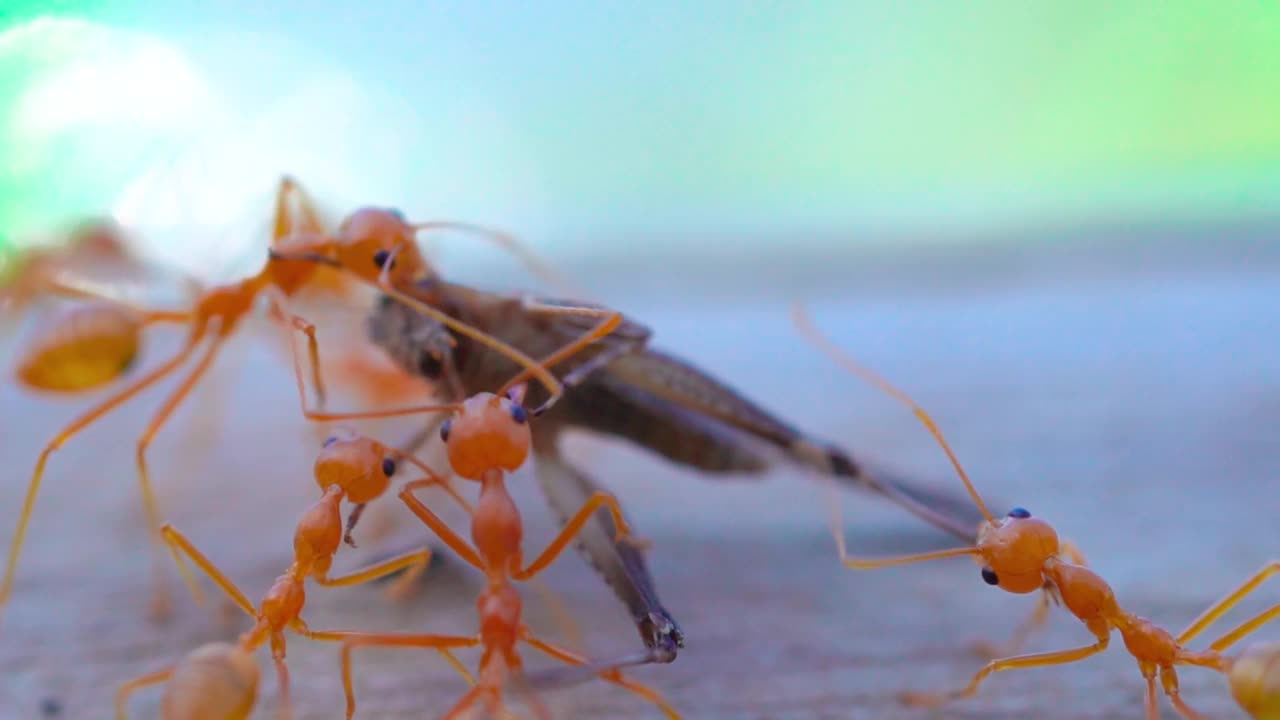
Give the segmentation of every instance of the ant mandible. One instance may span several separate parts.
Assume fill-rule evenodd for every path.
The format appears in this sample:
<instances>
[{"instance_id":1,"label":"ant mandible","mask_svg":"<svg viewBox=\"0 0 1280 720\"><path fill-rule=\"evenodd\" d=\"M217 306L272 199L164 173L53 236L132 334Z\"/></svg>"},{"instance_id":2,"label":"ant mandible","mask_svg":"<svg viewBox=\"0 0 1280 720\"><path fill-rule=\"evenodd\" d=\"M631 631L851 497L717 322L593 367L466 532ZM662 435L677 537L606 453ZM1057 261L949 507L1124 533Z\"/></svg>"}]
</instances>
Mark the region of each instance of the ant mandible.
<instances>
[{"instance_id":1,"label":"ant mandible","mask_svg":"<svg viewBox=\"0 0 1280 720\"><path fill-rule=\"evenodd\" d=\"M1134 657L1147 684L1145 707L1148 720L1159 718L1156 679L1179 715L1190 720L1203 717L1186 705L1180 694L1176 665L1202 666L1225 674L1238 704L1257 720L1280 719L1280 645L1256 646L1233 658L1223 652L1280 614L1280 604L1265 610L1213 641L1206 650L1191 650L1185 645L1261 585L1270 576L1280 571L1280 561L1271 561L1230 594L1219 600L1176 636L1147 619L1121 608L1106 580L1083 564L1083 558L1045 521L1018 507L999 520L989 511L932 418L914 400L874 372L862 366L818 331L800 305L793 307L793 318L803 335L836 362L909 407L943 449L984 519L974 546L897 557L863 558L848 556L839 524L832 527L842 564L853 569L871 569L945 558L971 556L980 564L982 581L1014 594L1028 594L1045 588L1097 638L1092 645L1062 651L1022 655L992 660L961 689L940 693L904 692L901 699L908 704L931 706L974 695L985 678L996 671L1074 663L1106 650L1113 630L1120 633L1127 651Z\"/></svg>"},{"instance_id":2,"label":"ant mandible","mask_svg":"<svg viewBox=\"0 0 1280 720\"><path fill-rule=\"evenodd\" d=\"M308 328L309 353L317 395L324 398L317 341L311 323L282 309L285 302L310 284L323 267L315 262L316 257L341 267L359 282L372 286L448 327L513 359L548 388L553 400L560 395L563 386L554 376L515 348L400 291L428 268L414 241L417 231L452 226L479 229L455 223L408 223L397 210L367 207L353 212L341 225L336 236L306 233L278 238L265 265L258 273L238 282L207 289L200 294L189 312L150 312L115 303L135 313L130 319L97 314L75 326L75 332L52 333L23 367L45 361L54 372L31 371L27 375L51 385L70 383L77 357L119 358L135 352L141 327L156 322L187 324L190 333L177 354L76 418L44 446L33 469L0 584L0 608L8 601L31 515L48 460L68 440L133 397L185 366L203 342L206 347L180 385L167 397L136 443L137 471L148 528L158 535L160 518L146 463L146 451L156 434L212 366L220 349L263 293L270 297L272 314L297 328ZM167 613L168 597L157 573L152 606L158 616ZM297 190L291 179L285 177L278 192L281 198ZM103 363L95 360L87 377L100 382ZM129 363L112 361L105 364L123 373ZM83 298L94 293L72 288L69 293ZM309 228L319 221L308 219L302 224Z\"/></svg>"},{"instance_id":3,"label":"ant mandible","mask_svg":"<svg viewBox=\"0 0 1280 720\"><path fill-rule=\"evenodd\" d=\"M322 498L301 517L294 538L294 562L279 576L256 609L241 590L180 532L167 523L161 529L162 536L179 565L184 555L202 569L256 623L233 644L211 643L196 649L175 666L134 679L120 687L116 698L117 718L124 720L130 694L142 687L165 682L161 714L163 718L205 717L232 720L247 718L255 703L259 675L252 653L269 642L280 688L280 717L292 716L284 630L317 640L342 640L351 633L311 631L301 617L305 604L305 581L309 578L324 586L348 586L368 582L402 570L407 571L397 583L410 584L426 568L432 553L427 547L346 575L330 577L331 563L344 537L341 504L344 499L359 506L384 493L397 469L396 457L404 458L429 473L429 469L414 457L393 450L369 437L329 437L316 461L313 475L323 491ZM449 650L460 645L441 644L435 647L468 681L475 682ZM439 484L470 512L470 506L443 480ZM434 478L418 484L432 484Z\"/></svg>"}]
</instances>

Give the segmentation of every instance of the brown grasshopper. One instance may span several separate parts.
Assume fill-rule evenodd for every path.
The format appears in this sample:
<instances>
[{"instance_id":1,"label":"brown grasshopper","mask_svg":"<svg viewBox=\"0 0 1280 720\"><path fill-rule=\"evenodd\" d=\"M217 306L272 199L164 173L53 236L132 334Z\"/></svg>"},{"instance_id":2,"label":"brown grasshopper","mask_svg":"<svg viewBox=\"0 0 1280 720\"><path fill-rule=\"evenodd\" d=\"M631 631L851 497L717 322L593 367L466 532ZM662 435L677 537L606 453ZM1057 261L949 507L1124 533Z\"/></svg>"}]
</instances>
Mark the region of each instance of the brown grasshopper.
<instances>
[{"instance_id":1,"label":"brown grasshopper","mask_svg":"<svg viewBox=\"0 0 1280 720\"><path fill-rule=\"evenodd\" d=\"M981 519L969 504L946 494L908 486L903 480L869 469L830 444L808 437L693 365L647 346L652 331L631 319L570 361L552 368L567 389L564 397L533 426L536 475L560 521L600 488L594 480L562 457L559 442L562 431L576 427L621 437L678 463L709 473L763 473L773 462L768 450L853 486L879 493L932 524L971 542ZM385 295L367 321L368 336L405 370L436 382L454 397L464 397L481 389L495 387L520 370L512 361L448 329ZM592 328L592 316L545 312L556 307L600 307L589 304L496 294L446 282L433 273L419 280L412 293L416 299L498 338L537 359ZM660 602L642 553L632 545L614 542L617 529L607 513L598 513L579 546L630 611L648 650L645 662L672 662L684 640L681 629ZM435 428L426 428L404 448L408 452L427 440ZM545 389L531 386L530 403L538 403Z\"/></svg>"}]
</instances>

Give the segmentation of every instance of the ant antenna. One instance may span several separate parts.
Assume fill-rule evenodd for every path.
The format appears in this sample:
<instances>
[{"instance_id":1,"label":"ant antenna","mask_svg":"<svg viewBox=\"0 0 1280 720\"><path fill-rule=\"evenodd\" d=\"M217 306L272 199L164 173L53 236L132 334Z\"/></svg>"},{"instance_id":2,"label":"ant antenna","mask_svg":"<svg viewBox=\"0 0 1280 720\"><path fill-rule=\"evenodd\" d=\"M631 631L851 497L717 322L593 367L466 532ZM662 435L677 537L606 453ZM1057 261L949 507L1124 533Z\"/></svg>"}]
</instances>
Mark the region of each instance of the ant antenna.
<instances>
[{"instance_id":1,"label":"ant antenna","mask_svg":"<svg viewBox=\"0 0 1280 720\"><path fill-rule=\"evenodd\" d=\"M416 232L439 230L450 230L468 233L487 239L514 256L528 268L536 276L544 282L576 295L573 285L562 275L512 235L502 231L470 223L447 221L429 221L409 224Z\"/></svg>"},{"instance_id":2,"label":"ant antenna","mask_svg":"<svg viewBox=\"0 0 1280 720\"><path fill-rule=\"evenodd\" d=\"M812 322L802 304L796 301L792 307L792 317L800 332L832 360L911 408L915 415L935 438L944 451L963 482L970 496L987 521L994 524L996 521L985 505L958 459L930 415L904 392L870 369L860 364L821 333Z\"/></svg>"}]
</instances>

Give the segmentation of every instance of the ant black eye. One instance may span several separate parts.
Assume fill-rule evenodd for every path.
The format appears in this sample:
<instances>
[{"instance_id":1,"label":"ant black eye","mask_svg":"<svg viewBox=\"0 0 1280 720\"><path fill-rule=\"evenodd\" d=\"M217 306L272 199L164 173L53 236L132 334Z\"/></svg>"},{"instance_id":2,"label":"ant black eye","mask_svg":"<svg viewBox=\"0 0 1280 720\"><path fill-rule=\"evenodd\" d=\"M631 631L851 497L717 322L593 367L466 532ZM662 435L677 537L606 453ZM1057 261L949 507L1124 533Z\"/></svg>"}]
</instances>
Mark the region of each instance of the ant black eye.
<instances>
[{"instance_id":1,"label":"ant black eye","mask_svg":"<svg viewBox=\"0 0 1280 720\"><path fill-rule=\"evenodd\" d=\"M332 436L328 438L323 442L323 447L328 447L337 442L338 438L336 436Z\"/></svg>"},{"instance_id":2,"label":"ant black eye","mask_svg":"<svg viewBox=\"0 0 1280 720\"><path fill-rule=\"evenodd\" d=\"M981 572L982 577L985 582L990 585L997 585L999 581L995 572L989 568L983 568Z\"/></svg>"},{"instance_id":3,"label":"ant black eye","mask_svg":"<svg viewBox=\"0 0 1280 720\"><path fill-rule=\"evenodd\" d=\"M378 250L374 255L373 259L376 266L382 268L386 266L391 254L385 250Z\"/></svg>"},{"instance_id":4,"label":"ant black eye","mask_svg":"<svg viewBox=\"0 0 1280 720\"><path fill-rule=\"evenodd\" d=\"M451 419L445 421L440 428L440 434L441 440L447 443L448 442L452 421Z\"/></svg>"},{"instance_id":5,"label":"ant black eye","mask_svg":"<svg viewBox=\"0 0 1280 720\"><path fill-rule=\"evenodd\" d=\"M396 471L397 466L394 460L390 458L384 458L382 465L382 470L387 477L393 476Z\"/></svg>"},{"instance_id":6,"label":"ant black eye","mask_svg":"<svg viewBox=\"0 0 1280 720\"><path fill-rule=\"evenodd\" d=\"M1016 507L1008 513L1009 517L1021 519L1030 518L1031 514L1029 511L1021 507Z\"/></svg>"},{"instance_id":7,"label":"ant black eye","mask_svg":"<svg viewBox=\"0 0 1280 720\"><path fill-rule=\"evenodd\" d=\"M511 415L514 421L519 424L524 424L528 418L527 413L524 407L520 405L513 405L511 409Z\"/></svg>"}]
</instances>

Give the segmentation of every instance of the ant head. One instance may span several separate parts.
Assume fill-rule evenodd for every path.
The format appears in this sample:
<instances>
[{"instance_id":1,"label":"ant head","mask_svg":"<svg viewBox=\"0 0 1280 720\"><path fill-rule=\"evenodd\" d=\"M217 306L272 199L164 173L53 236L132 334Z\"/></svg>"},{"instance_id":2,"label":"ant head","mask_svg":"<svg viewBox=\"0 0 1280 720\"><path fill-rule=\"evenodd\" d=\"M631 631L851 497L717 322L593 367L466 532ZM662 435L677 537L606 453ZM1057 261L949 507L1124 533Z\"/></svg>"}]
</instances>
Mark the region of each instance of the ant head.
<instances>
[{"instance_id":1,"label":"ant head","mask_svg":"<svg viewBox=\"0 0 1280 720\"><path fill-rule=\"evenodd\" d=\"M76 249L106 256L121 256L125 254L126 243L123 237L123 230L113 217L87 218L76 224L70 231L70 242Z\"/></svg>"},{"instance_id":2,"label":"ant head","mask_svg":"<svg viewBox=\"0 0 1280 720\"><path fill-rule=\"evenodd\" d=\"M514 392L505 396L480 393L465 400L460 411L441 426L440 435L446 445L450 464L454 473L465 479L479 480L485 471L497 468L511 473L520 467L527 458L531 440L527 411L516 401Z\"/></svg>"},{"instance_id":3,"label":"ant head","mask_svg":"<svg viewBox=\"0 0 1280 720\"><path fill-rule=\"evenodd\" d=\"M161 703L161 712L164 717L199 717L211 713L218 713L213 717L247 717L253 709L260 677L257 663L252 654L233 644L222 642L213 642L201 646L190 653L176 666L166 687L182 690L166 690Z\"/></svg>"},{"instance_id":4,"label":"ant head","mask_svg":"<svg viewBox=\"0 0 1280 720\"><path fill-rule=\"evenodd\" d=\"M1253 718L1271 718L1280 717L1280 643L1272 642L1251 646L1231 662L1227 675L1233 697L1241 707Z\"/></svg>"},{"instance_id":5,"label":"ant head","mask_svg":"<svg viewBox=\"0 0 1280 720\"><path fill-rule=\"evenodd\" d=\"M399 211L393 209L366 207L357 210L344 220L338 230L338 258L343 266L371 279L377 279L386 264L391 263L390 271L394 278L411 279L425 273L426 265L417 245L415 229Z\"/></svg>"},{"instance_id":6,"label":"ant head","mask_svg":"<svg viewBox=\"0 0 1280 720\"><path fill-rule=\"evenodd\" d=\"M1046 563L1059 552L1059 541L1055 529L1045 521L1035 518L1024 508L1015 508L1004 518L993 523L986 523L980 528L977 546L984 581L1011 593L1024 594L1038 591L1045 583L1043 570Z\"/></svg>"},{"instance_id":7,"label":"ant head","mask_svg":"<svg viewBox=\"0 0 1280 720\"><path fill-rule=\"evenodd\" d=\"M390 485L390 477L395 473L397 465L389 449L371 438L357 435L333 436L326 441L314 464L314 476L318 486L324 489L334 485L341 488L350 502L358 504L368 502L382 495Z\"/></svg>"}]
</instances>

